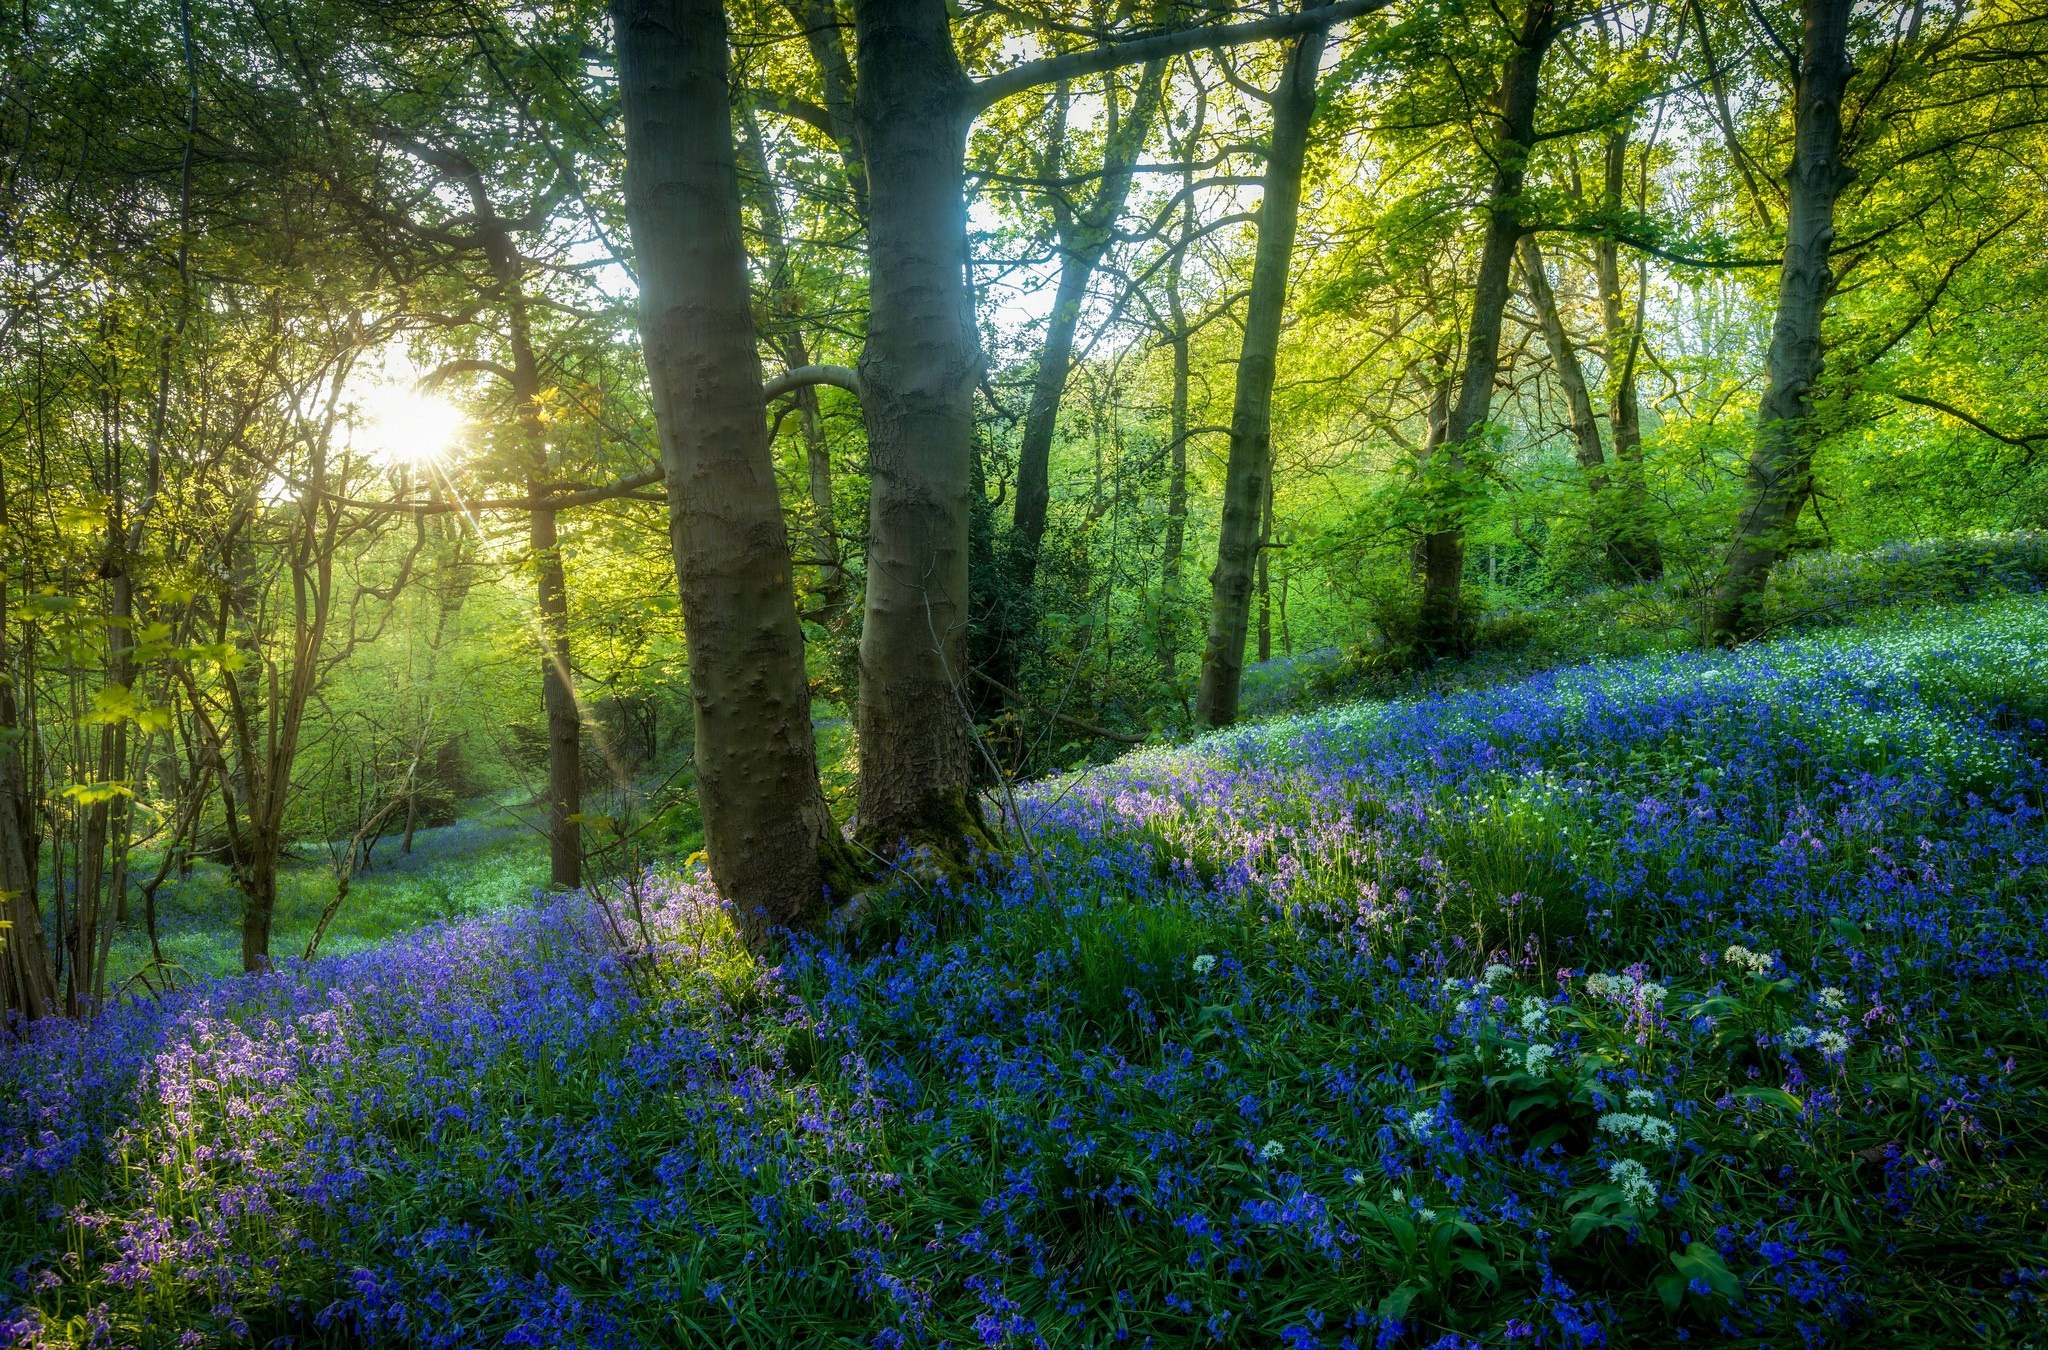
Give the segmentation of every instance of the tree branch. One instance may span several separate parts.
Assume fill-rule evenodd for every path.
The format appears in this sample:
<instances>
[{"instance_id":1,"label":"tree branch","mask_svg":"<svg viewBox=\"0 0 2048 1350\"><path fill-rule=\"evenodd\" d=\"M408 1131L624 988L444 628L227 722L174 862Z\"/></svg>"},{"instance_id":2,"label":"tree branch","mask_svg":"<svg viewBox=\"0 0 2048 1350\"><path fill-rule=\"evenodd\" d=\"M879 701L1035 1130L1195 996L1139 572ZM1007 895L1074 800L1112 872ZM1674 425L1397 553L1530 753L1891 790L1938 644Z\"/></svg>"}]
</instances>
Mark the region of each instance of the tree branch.
<instances>
[{"instance_id":1,"label":"tree branch","mask_svg":"<svg viewBox=\"0 0 2048 1350\"><path fill-rule=\"evenodd\" d=\"M1783 261L1781 257L1750 258L1705 258L1682 255L1653 244L1638 236L1616 231L1606 225L1540 222L1529 225L1532 232L1565 234L1601 238L1610 238L1622 245L1678 265L1710 269L1729 269L1779 267Z\"/></svg>"},{"instance_id":2,"label":"tree branch","mask_svg":"<svg viewBox=\"0 0 2048 1350\"><path fill-rule=\"evenodd\" d=\"M808 101L770 90L751 88L745 91L745 97L757 107L803 123L821 132L835 146L839 144L839 138L830 115L826 109Z\"/></svg>"},{"instance_id":3,"label":"tree branch","mask_svg":"<svg viewBox=\"0 0 2048 1350\"><path fill-rule=\"evenodd\" d=\"M402 501L368 502L326 493L328 499L340 506L371 512L410 514L420 516L447 514L455 512L563 510L620 498L648 501L662 501L666 497L650 494L641 495L641 490L662 482L665 471L658 467L641 471L607 484L548 496L511 499Z\"/></svg>"},{"instance_id":4,"label":"tree branch","mask_svg":"<svg viewBox=\"0 0 2048 1350\"><path fill-rule=\"evenodd\" d=\"M764 386L764 397L770 401L809 386L828 385L845 390L858 398L862 393L858 373L849 367L830 365L809 365L789 370L767 381Z\"/></svg>"},{"instance_id":5,"label":"tree branch","mask_svg":"<svg viewBox=\"0 0 2048 1350\"><path fill-rule=\"evenodd\" d=\"M1988 437L2008 445L2028 451L2030 456L2038 443L2048 443L2048 431L2009 433L2000 431L1972 415L1945 402L1896 390L1880 391L1901 401L1933 410L1965 423Z\"/></svg>"},{"instance_id":6,"label":"tree branch","mask_svg":"<svg viewBox=\"0 0 2048 1350\"><path fill-rule=\"evenodd\" d=\"M1117 42L1082 51L1027 62L973 83L968 96L968 107L975 115L1004 99L1041 85L1076 79L1147 61L1246 43L1287 38L1364 16L1387 7L1392 0L1342 0L1336 3L1275 18L1183 29Z\"/></svg>"},{"instance_id":7,"label":"tree branch","mask_svg":"<svg viewBox=\"0 0 2048 1350\"><path fill-rule=\"evenodd\" d=\"M418 382L420 388L430 388L455 375L469 373L487 373L497 376L509 383L515 380L514 373L507 367L497 362L485 359L460 359L446 362L421 377Z\"/></svg>"}]
</instances>

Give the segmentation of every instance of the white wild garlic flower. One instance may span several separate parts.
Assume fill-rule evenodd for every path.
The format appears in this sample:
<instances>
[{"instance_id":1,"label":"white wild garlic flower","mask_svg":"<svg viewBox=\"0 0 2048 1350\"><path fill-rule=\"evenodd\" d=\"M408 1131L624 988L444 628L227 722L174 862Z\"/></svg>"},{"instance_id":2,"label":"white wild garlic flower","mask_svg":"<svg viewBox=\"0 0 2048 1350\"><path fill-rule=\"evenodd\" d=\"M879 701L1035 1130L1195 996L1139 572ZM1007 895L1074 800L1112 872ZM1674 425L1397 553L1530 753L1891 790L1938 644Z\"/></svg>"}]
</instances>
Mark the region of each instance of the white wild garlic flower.
<instances>
[{"instance_id":1,"label":"white wild garlic flower","mask_svg":"<svg viewBox=\"0 0 2048 1350\"><path fill-rule=\"evenodd\" d=\"M1658 1188L1642 1163L1631 1159L1623 1159L1608 1164L1606 1169L1610 1180L1621 1190L1624 1201L1638 1209L1645 1209L1657 1200Z\"/></svg>"}]
</instances>

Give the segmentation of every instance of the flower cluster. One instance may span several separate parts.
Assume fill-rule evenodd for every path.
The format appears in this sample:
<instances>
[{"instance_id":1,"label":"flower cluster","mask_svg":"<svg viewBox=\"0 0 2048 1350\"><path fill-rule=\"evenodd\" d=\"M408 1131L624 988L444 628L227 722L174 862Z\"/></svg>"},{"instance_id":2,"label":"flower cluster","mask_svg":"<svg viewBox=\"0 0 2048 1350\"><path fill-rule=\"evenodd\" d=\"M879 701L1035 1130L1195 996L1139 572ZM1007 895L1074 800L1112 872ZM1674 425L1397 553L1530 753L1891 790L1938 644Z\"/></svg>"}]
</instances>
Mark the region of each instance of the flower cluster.
<instances>
[{"instance_id":1,"label":"flower cluster","mask_svg":"<svg viewBox=\"0 0 2048 1350\"><path fill-rule=\"evenodd\" d=\"M1723 960L1730 965L1750 975L1764 975L1774 966L1774 958L1767 954L1755 952L1739 944L1730 944L1723 954Z\"/></svg>"},{"instance_id":2,"label":"flower cluster","mask_svg":"<svg viewBox=\"0 0 2048 1350\"><path fill-rule=\"evenodd\" d=\"M1613 1112L1601 1115L1598 1119L1598 1128L1625 1140L1637 1140L1645 1144L1660 1147L1674 1146L1678 1139L1676 1127L1668 1120L1645 1114Z\"/></svg>"}]
</instances>

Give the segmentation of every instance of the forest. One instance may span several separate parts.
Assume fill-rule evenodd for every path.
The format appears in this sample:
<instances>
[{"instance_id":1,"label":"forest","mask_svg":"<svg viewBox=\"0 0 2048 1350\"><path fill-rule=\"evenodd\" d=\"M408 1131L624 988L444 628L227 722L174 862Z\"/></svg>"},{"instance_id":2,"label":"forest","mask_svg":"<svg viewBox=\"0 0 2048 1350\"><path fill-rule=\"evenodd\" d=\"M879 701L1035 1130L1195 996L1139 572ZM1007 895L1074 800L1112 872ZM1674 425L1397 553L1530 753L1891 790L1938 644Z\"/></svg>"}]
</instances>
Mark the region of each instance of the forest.
<instances>
[{"instance_id":1,"label":"forest","mask_svg":"<svg viewBox=\"0 0 2048 1350\"><path fill-rule=\"evenodd\" d=\"M2048 2L1995 0L19 0L0 20L0 1346L1395 1347L2048 1344Z\"/></svg>"}]
</instances>

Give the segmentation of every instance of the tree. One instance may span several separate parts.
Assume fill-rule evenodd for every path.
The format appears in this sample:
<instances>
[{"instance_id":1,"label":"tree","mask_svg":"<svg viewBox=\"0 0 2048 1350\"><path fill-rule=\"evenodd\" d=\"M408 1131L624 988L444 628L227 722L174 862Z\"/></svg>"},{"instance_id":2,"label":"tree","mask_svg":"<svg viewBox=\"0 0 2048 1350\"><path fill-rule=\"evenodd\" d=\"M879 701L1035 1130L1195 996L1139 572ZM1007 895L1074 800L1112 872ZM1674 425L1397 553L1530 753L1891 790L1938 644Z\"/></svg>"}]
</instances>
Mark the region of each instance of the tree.
<instances>
[{"instance_id":1,"label":"tree","mask_svg":"<svg viewBox=\"0 0 2048 1350\"><path fill-rule=\"evenodd\" d=\"M1450 410L1442 456L1450 476L1468 473L1467 459L1489 419L1499 366L1500 333L1518 242L1524 231L1521 201L1529 158L1536 145L1536 121L1544 56L1563 29L1555 0L1526 0L1500 79L1495 112L1482 145L1494 172L1485 207L1486 219L1457 394ZM1418 620L1419 638L1426 652L1439 656L1462 652L1467 644L1468 617L1462 597L1465 551L1464 528L1455 513L1447 513L1423 539L1423 584Z\"/></svg>"},{"instance_id":2,"label":"tree","mask_svg":"<svg viewBox=\"0 0 2048 1350\"><path fill-rule=\"evenodd\" d=\"M628 159L626 198L641 282L641 323L667 475L671 537L690 650L698 787L712 876L756 943L776 928L811 926L819 920L826 879L846 874L845 848L820 791L788 544L766 431L766 404L752 319L727 83L727 34L722 0L612 0Z\"/></svg>"},{"instance_id":3,"label":"tree","mask_svg":"<svg viewBox=\"0 0 2048 1350\"><path fill-rule=\"evenodd\" d=\"M1235 721L1255 573L1267 542L1265 525L1272 493L1272 397L1298 219L1303 169L1317 102L1326 31L1318 27L1292 40L1276 90L1268 97L1273 115L1258 223L1258 243L1240 350L1217 557L1211 576L1212 597L1195 712L1198 723L1217 728ZM1312 13L1320 6L1306 3L1303 13Z\"/></svg>"}]
</instances>

